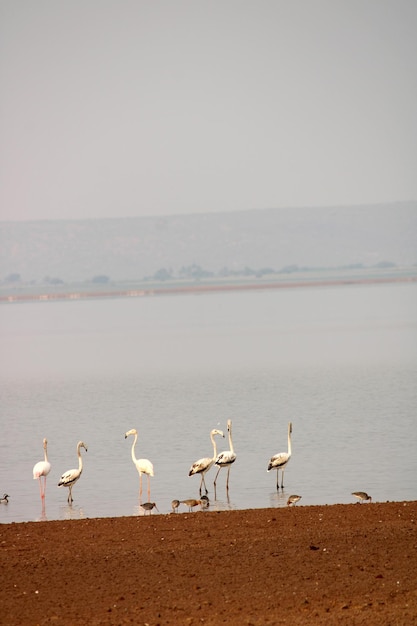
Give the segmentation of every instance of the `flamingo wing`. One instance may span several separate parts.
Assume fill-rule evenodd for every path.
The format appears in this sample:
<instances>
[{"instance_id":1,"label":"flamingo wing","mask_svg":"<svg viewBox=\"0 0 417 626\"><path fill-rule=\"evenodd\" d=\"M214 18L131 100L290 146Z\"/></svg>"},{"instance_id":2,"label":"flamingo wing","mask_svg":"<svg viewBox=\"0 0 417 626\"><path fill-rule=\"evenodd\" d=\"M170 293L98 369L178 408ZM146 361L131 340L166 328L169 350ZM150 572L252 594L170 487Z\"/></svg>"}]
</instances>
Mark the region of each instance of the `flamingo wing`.
<instances>
[{"instance_id":1,"label":"flamingo wing","mask_svg":"<svg viewBox=\"0 0 417 626\"><path fill-rule=\"evenodd\" d=\"M58 486L69 486L76 482L80 476L81 472L77 469L71 469L66 472L62 475L58 484Z\"/></svg>"},{"instance_id":2,"label":"flamingo wing","mask_svg":"<svg viewBox=\"0 0 417 626\"><path fill-rule=\"evenodd\" d=\"M232 464L236 459L236 454L233 452L229 450L230 451L225 451L220 453L217 457L215 463L215 464L219 466L228 465Z\"/></svg>"},{"instance_id":3,"label":"flamingo wing","mask_svg":"<svg viewBox=\"0 0 417 626\"><path fill-rule=\"evenodd\" d=\"M140 474L146 474L150 476L154 476L154 471L153 464L147 459L138 459L136 462L136 466L139 473Z\"/></svg>"},{"instance_id":4,"label":"flamingo wing","mask_svg":"<svg viewBox=\"0 0 417 626\"><path fill-rule=\"evenodd\" d=\"M286 465L287 464L289 460L291 455L287 453L279 453L275 455L270 459L268 467L268 472L272 469L279 469Z\"/></svg>"},{"instance_id":5,"label":"flamingo wing","mask_svg":"<svg viewBox=\"0 0 417 626\"><path fill-rule=\"evenodd\" d=\"M49 462L43 461L38 461L33 468L33 478L36 479L40 478L42 476L47 476L49 473L51 468L51 464Z\"/></svg>"},{"instance_id":6,"label":"flamingo wing","mask_svg":"<svg viewBox=\"0 0 417 626\"><path fill-rule=\"evenodd\" d=\"M189 476L203 472L208 471L206 470L210 469L214 462L215 461L211 458L205 457L207 458L202 458L195 462L191 467L189 471Z\"/></svg>"}]
</instances>

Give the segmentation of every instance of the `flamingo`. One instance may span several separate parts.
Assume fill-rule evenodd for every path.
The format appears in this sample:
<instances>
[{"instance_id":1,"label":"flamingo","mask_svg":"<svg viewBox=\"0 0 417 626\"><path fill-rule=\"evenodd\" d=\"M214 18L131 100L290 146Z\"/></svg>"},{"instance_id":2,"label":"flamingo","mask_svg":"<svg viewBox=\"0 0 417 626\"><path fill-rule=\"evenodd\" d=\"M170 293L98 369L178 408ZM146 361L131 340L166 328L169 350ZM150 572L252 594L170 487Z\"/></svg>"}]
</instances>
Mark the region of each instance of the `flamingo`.
<instances>
[{"instance_id":1,"label":"flamingo","mask_svg":"<svg viewBox=\"0 0 417 626\"><path fill-rule=\"evenodd\" d=\"M0 503L8 504L8 499L10 496L6 493L4 493L2 497L0 499Z\"/></svg>"},{"instance_id":2,"label":"flamingo","mask_svg":"<svg viewBox=\"0 0 417 626\"><path fill-rule=\"evenodd\" d=\"M232 421L229 419L227 423L227 427L229 440L229 444L230 450L222 452L216 457L215 463L219 468L216 475L214 482L215 489L218 475L222 467L227 467L228 469L226 485L227 492L229 488L229 482L230 466L234 463L236 459L236 455L234 451L232 439Z\"/></svg>"},{"instance_id":3,"label":"flamingo","mask_svg":"<svg viewBox=\"0 0 417 626\"><path fill-rule=\"evenodd\" d=\"M189 471L189 476L196 474L201 474L201 478L199 492L201 497L202 487L204 483L206 495L208 492L207 487L205 481L205 474L212 466L216 460L217 454L217 447L216 442L214 438L217 434L224 438L224 434L221 430L213 429L210 434L211 441L213 446L213 458L206 457L200 459L194 463L191 467Z\"/></svg>"},{"instance_id":4,"label":"flamingo","mask_svg":"<svg viewBox=\"0 0 417 626\"><path fill-rule=\"evenodd\" d=\"M301 496L297 495L290 495L287 501L287 505L290 506L294 506L301 498Z\"/></svg>"},{"instance_id":5,"label":"flamingo","mask_svg":"<svg viewBox=\"0 0 417 626\"><path fill-rule=\"evenodd\" d=\"M361 503L368 500L371 502L372 502L372 497L365 492L359 491L358 492L354 492L350 495L352 495L359 499L359 503Z\"/></svg>"},{"instance_id":6,"label":"flamingo","mask_svg":"<svg viewBox=\"0 0 417 626\"><path fill-rule=\"evenodd\" d=\"M154 475L154 471L153 464L147 459L137 459L135 455L135 447L137 440L138 435L136 429L132 429L124 434L126 439L130 435L134 435L134 440L132 445L131 452L132 459L134 463L139 474L140 489L139 494L140 500L142 496L142 474L147 474L148 489L147 493L148 497L148 500L150 500L150 477Z\"/></svg>"},{"instance_id":7,"label":"flamingo","mask_svg":"<svg viewBox=\"0 0 417 626\"><path fill-rule=\"evenodd\" d=\"M192 508L197 507L195 506L201 505L201 500L191 499L188 499L179 501L189 507L189 512L192 512Z\"/></svg>"},{"instance_id":8,"label":"flamingo","mask_svg":"<svg viewBox=\"0 0 417 626\"><path fill-rule=\"evenodd\" d=\"M44 461L37 462L33 468L33 480L39 479L40 494L43 505L45 500L46 484L46 478L49 473L51 469L51 465L48 460L47 453L47 440L46 438L43 439L44 457ZM43 476L43 481L41 480Z\"/></svg>"},{"instance_id":9,"label":"flamingo","mask_svg":"<svg viewBox=\"0 0 417 626\"><path fill-rule=\"evenodd\" d=\"M279 490L279 470L281 470L281 488L283 489L284 485L283 484L284 471L291 457L291 442L292 424L290 421L288 424L288 452L282 452L275 455L270 459L267 470L268 471L275 469L277 470L277 490Z\"/></svg>"},{"instance_id":10,"label":"flamingo","mask_svg":"<svg viewBox=\"0 0 417 626\"><path fill-rule=\"evenodd\" d=\"M72 469L67 471L62 475L58 484L58 488L63 486L69 488L68 501L69 504L72 504L73 500L72 493L72 487L77 481L80 477L83 469L83 463L81 454L80 450L82 446L87 453L87 447L85 443L80 440L77 445L77 450L78 460L79 464L78 469Z\"/></svg>"}]
</instances>

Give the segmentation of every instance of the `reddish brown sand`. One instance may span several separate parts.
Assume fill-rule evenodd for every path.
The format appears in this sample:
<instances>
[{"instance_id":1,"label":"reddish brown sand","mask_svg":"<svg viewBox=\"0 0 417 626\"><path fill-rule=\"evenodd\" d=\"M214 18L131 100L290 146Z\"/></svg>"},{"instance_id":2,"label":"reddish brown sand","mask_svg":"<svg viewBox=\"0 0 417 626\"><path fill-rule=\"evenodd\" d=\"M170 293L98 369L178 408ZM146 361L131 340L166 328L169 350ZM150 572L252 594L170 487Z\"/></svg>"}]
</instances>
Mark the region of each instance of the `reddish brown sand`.
<instances>
[{"instance_id":1,"label":"reddish brown sand","mask_svg":"<svg viewBox=\"0 0 417 626\"><path fill-rule=\"evenodd\" d=\"M201 512L133 517L7 524L0 525L1 566L0 605L0 624L62 624L81 625L94 624L240 624L328 624L405 625L417 624L417 502L318 506L238 511Z\"/></svg>"}]
</instances>

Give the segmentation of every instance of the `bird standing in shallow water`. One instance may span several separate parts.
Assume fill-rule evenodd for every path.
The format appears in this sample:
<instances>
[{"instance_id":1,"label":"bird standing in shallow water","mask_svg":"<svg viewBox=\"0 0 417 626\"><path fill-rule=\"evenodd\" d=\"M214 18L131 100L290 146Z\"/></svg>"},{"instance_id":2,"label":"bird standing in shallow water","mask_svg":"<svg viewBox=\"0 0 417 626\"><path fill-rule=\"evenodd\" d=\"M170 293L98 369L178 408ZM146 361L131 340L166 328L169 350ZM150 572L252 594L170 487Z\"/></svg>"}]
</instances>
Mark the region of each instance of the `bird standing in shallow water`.
<instances>
[{"instance_id":1,"label":"bird standing in shallow water","mask_svg":"<svg viewBox=\"0 0 417 626\"><path fill-rule=\"evenodd\" d=\"M209 508L210 504L209 499L207 496L208 495L205 495L201 496L201 507L202 509L206 509Z\"/></svg>"},{"instance_id":2,"label":"bird standing in shallow water","mask_svg":"<svg viewBox=\"0 0 417 626\"><path fill-rule=\"evenodd\" d=\"M357 503L361 503L365 501L368 501L372 502L372 497L367 494L366 492L359 491L357 492L352 492L352 495L356 497L360 501Z\"/></svg>"},{"instance_id":3,"label":"bird standing in shallow water","mask_svg":"<svg viewBox=\"0 0 417 626\"><path fill-rule=\"evenodd\" d=\"M42 505L42 508L44 508L45 502L46 482L46 478L50 471L51 465L48 460L47 453L47 440L45 437L43 440L44 456L44 461L38 461L33 468L33 478L34 480L38 479L39 481L40 493ZM41 481L43 477L43 482Z\"/></svg>"},{"instance_id":4,"label":"bird standing in shallow water","mask_svg":"<svg viewBox=\"0 0 417 626\"><path fill-rule=\"evenodd\" d=\"M155 502L147 502L140 505L145 511L145 515L147 510L148 510L150 515L153 508L154 508L159 512Z\"/></svg>"},{"instance_id":5,"label":"bird standing in shallow water","mask_svg":"<svg viewBox=\"0 0 417 626\"><path fill-rule=\"evenodd\" d=\"M189 476L196 474L201 474L201 478L199 492L201 497L202 488L203 484L207 495L208 491L205 481L205 474L212 466L215 462L217 457L217 447L216 442L214 438L217 434L223 437L225 436L221 430L213 429L210 434L211 439L213 447L213 457L211 458L208 457L202 458L195 462L191 467L189 471Z\"/></svg>"},{"instance_id":6,"label":"bird standing in shallow water","mask_svg":"<svg viewBox=\"0 0 417 626\"><path fill-rule=\"evenodd\" d=\"M81 475L83 468L83 463L81 454L80 450L82 446L87 453L87 447L85 443L80 440L77 445L77 452L78 460L79 464L78 469L72 469L67 471L62 475L58 484L58 488L63 486L69 488L69 492L67 500L70 505L73 501L72 493L72 489L73 485L77 482Z\"/></svg>"},{"instance_id":7,"label":"bird standing in shallow water","mask_svg":"<svg viewBox=\"0 0 417 626\"><path fill-rule=\"evenodd\" d=\"M134 440L132 444L131 453L132 459L134 463L139 474L139 500L142 496L142 474L147 475L148 488L147 492L148 500L150 500L150 477L154 475L154 471L153 464L147 459L137 459L135 455L135 447L138 437L136 429L132 429L125 433L125 439L130 435L134 435Z\"/></svg>"},{"instance_id":8,"label":"bird standing in shallow water","mask_svg":"<svg viewBox=\"0 0 417 626\"><path fill-rule=\"evenodd\" d=\"M178 499L174 499L173 501L172 499L171 505L173 513L176 513L180 504L180 501Z\"/></svg>"},{"instance_id":9,"label":"bird standing in shallow water","mask_svg":"<svg viewBox=\"0 0 417 626\"><path fill-rule=\"evenodd\" d=\"M201 505L201 500L191 499L185 499L187 500L183 500L179 501L183 504L184 504L189 507L189 512L192 512L192 509L197 506L200 505Z\"/></svg>"},{"instance_id":10,"label":"bird standing in shallow water","mask_svg":"<svg viewBox=\"0 0 417 626\"><path fill-rule=\"evenodd\" d=\"M301 496L297 495L290 495L287 501L287 505L290 506L295 506L295 505L301 498Z\"/></svg>"},{"instance_id":11,"label":"bird standing in shallow water","mask_svg":"<svg viewBox=\"0 0 417 626\"><path fill-rule=\"evenodd\" d=\"M8 504L8 499L10 496L8 494L4 493L2 498L0 498L0 503Z\"/></svg>"},{"instance_id":12,"label":"bird standing in shallow water","mask_svg":"<svg viewBox=\"0 0 417 626\"><path fill-rule=\"evenodd\" d=\"M268 472L271 470L277 470L277 490L279 490L279 470L281 470L281 489L285 488L283 484L284 471L291 457L291 442L292 424L290 421L288 424L288 451L276 454L270 459L267 470Z\"/></svg>"},{"instance_id":13,"label":"bird standing in shallow water","mask_svg":"<svg viewBox=\"0 0 417 626\"><path fill-rule=\"evenodd\" d=\"M236 455L234 451L232 439L232 421L229 419L227 423L227 427L229 440L229 444L230 450L222 452L216 457L215 463L219 468L216 475L214 482L214 486L216 489L216 483L218 475L222 467L227 467L228 469L226 484L226 489L228 492L229 486L229 482L230 466L234 463L236 459Z\"/></svg>"}]
</instances>

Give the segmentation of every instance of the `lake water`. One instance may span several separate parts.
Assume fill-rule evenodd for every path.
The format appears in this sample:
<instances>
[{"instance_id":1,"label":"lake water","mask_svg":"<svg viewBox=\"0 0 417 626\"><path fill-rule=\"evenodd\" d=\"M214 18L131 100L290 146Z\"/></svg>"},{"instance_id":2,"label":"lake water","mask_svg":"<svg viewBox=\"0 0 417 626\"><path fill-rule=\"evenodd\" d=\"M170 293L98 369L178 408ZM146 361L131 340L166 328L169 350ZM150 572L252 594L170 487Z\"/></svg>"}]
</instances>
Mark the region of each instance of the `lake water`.
<instances>
[{"instance_id":1,"label":"lake water","mask_svg":"<svg viewBox=\"0 0 417 626\"><path fill-rule=\"evenodd\" d=\"M151 497L162 514L171 511L171 500L198 497L199 476L187 477L191 464L200 457L213 455L209 434L214 427L226 431L227 419L232 419L236 461L231 468L229 498L225 488L226 470L220 472L215 501L213 490L214 468L207 475L212 510L284 506L289 493L302 494L300 505L354 502L351 491L366 490L376 501L417 499L417 284L325 287L120 299L0 305L0 425L0 491L10 494L9 505L0 504L0 522L36 520L42 518L38 484L31 476L34 463L43 459L42 439L47 436L51 471L46 482L46 519L138 515L138 475L130 456L132 437L125 440L124 433L135 427L139 432L136 456L149 458L155 466ZM269 457L287 449L287 422L293 422L293 454L286 471L285 492L276 492L276 472L266 473ZM79 439L87 443L83 474L73 490L74 504L67 505L67 490L56 487L61 473L77 465L76 446ZM227 438L218 440L219 450L228 449Z\"/></svg>"}]
</instances>

